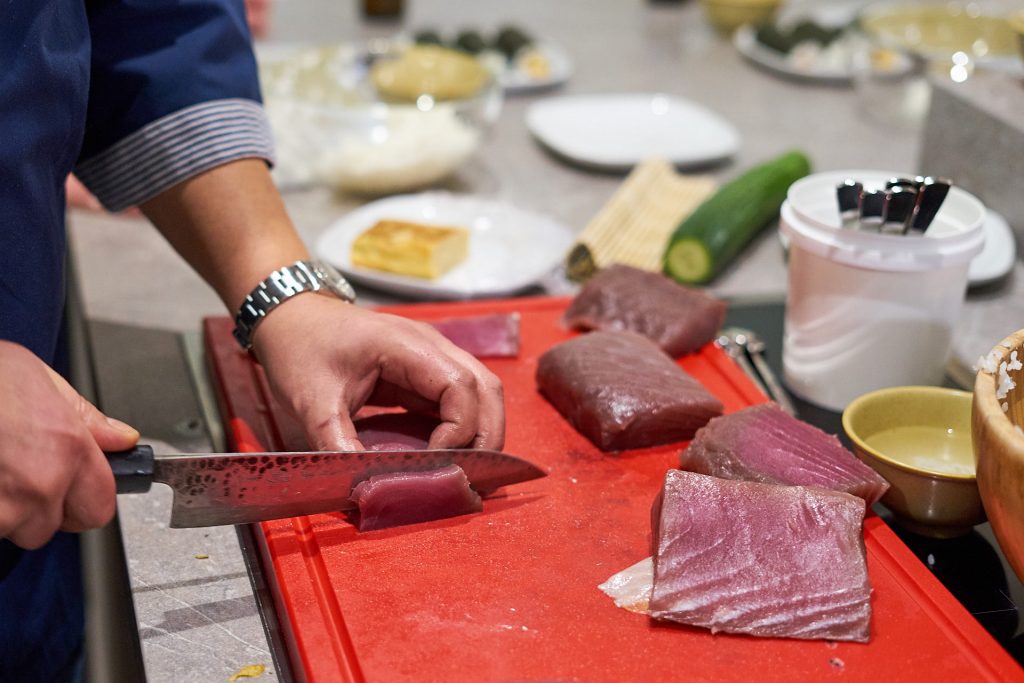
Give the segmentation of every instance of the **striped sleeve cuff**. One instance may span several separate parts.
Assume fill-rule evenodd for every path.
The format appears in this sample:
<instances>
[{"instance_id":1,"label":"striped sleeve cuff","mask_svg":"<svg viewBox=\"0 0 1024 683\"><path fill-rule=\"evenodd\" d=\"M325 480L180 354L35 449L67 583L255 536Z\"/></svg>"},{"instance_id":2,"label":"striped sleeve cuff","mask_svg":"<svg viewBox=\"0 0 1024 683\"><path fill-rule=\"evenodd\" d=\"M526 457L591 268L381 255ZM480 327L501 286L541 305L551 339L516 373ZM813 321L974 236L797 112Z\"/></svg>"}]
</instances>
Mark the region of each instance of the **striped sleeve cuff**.
<instances>
[{"instance_id":1,"label":"striped sleeve cuff","mask_svg":"<svg viewBox=\"0 0 1024 683\"><path fill-rule=\"evenodd\" d=\"M269 123L261 105L254 101L245 99L224 99L197 104L167 115L150 123L98 154L80 163L74 172L108 210L116 212L144 202L170 187L202 172L231 161L246 158L261 158L273 163L273 143Z\"/></svg>"}]
</instances>

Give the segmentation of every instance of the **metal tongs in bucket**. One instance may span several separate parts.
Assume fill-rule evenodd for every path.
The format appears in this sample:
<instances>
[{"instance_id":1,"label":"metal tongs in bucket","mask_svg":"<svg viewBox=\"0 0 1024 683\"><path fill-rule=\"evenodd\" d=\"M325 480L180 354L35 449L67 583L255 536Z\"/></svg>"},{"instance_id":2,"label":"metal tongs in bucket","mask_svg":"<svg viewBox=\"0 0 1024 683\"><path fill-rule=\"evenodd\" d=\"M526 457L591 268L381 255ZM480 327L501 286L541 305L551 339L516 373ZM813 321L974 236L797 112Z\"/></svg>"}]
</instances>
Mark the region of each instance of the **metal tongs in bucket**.
<instances>
[{"instance_id":1,"label":"metal tongs in bucket","mask_svg":"<svg viewBox=\"0 0 1024 683\"><path fill-rule=\"evenodd\" d=\"M889 234L924 234L937 214L952 185L950 180L928 176L917 176L913 179L896 177L888 179L884 190L866 191L861 182L849 178L837 187L837 199L842 227Z\"/></svg>"}]
</instances>

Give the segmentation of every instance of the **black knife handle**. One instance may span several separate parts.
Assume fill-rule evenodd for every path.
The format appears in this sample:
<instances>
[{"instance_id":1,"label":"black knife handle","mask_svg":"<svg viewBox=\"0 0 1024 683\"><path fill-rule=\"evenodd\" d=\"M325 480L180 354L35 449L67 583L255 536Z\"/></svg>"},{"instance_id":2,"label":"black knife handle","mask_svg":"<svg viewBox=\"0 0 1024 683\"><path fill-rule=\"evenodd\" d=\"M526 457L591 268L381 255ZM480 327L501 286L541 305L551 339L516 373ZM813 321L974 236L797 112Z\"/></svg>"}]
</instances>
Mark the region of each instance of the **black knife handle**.
<instances>
[{"instance_id":1,"label":"black knife handle","mask_svg":"<svg viewBox=\"0 0 1024 683\"><path fill-rule=\"evenodd\" d=\"M115 477L117 493L145 493L150 489L153 482L155 457L152 447L145 445L138 445L130 450L105 453Z\"/></svg>"}]
</instances>

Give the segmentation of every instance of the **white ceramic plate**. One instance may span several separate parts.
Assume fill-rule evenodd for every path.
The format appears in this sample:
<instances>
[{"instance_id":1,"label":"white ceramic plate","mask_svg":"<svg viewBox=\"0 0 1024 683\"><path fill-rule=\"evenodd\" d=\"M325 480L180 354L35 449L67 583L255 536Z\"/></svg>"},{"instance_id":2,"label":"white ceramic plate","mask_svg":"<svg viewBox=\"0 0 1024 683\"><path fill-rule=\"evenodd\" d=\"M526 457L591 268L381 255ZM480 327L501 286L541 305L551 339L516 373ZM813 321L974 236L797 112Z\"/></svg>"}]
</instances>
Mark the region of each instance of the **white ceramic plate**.
<instances>
[{"instance_id":1,"label":"white ceramic plate","mask_svg":"<svg viewBox=\"0 0 1024 683\"><path fill-rule=\"evenodd\" d=\"M1012 229L1001 215L986 208L986 217L983 227L985 231L985 242L982 250L970 263L968 277L970 287L986 285L1005 277L1012 270L1016 257L1016 244ZM784 249L788 249L788 238L779 230L778 237Z\"/></svg>"},{"instance_id":2,"label":"white ceramic plate","mask_svg":"<svg viewBox=\"0 0 1024 683\"><path fill-rule=\"evenodd\" d=\"M541 143L559 155L575 163L602 170L625 171L643 160L653 157L666 158L678 166L690 166L724 159L735 154L741 137L731 124L711 110L684 98L662 94L611 94L556 97L535 103L527 110L526 121L529 130Z\"/></svg>"},{"instance_id":3,"label":"white ceramic plate","mask_svg":"<svg viewBox=\"0 0 1024 683\"><path fill-rule=\"evenodd\" d=\"M531 92L555 87L564 83L570 78L573 72L573 66L571 58L561 47L550 43L540 42L533 47L548 60L550 71L546 77L539 78L533 76L523 69L510 66L501 73L499 80L505 92L511 94Z\"/></svg>"},{"instance_id":4,"label":"white ceramic plate","mask_svg":"<svg viewBox=\"0 0 1024 683\"><path fill-rule=\"evenodd\" d=\"M432 192L385 198L360 207L333 224L322 234L316 245L316 254L336 267L354 282L409 297L439 299L464 299L476 297L509 295L535 284L557 266L573 242L574 233L569 227L542 214L521 209L498 200L439 192ZM405 276L353 266L350 259L351 245L356 237L382 219L395 219L464 227L470 230L469 256L464 262L440 278L431 280Z\"/></svg>"},{"instance_id":5,"label":"white ceramic plate","mask_svg":"<svg viewBox=\"0 0 1024 683\"><path fill-rule=\"evenodd\" d=\"M970 286L984 285L996 281L1005 276L1012 270L1016 256L1016 244L1012 230L1003 216L988 209L984 225L985 233L985 242L981 253L971 261L969 269L969 280Z\"/></svg>"},{"instance_id":6,"label":"white ceramic plate","mask_svg":"<svg viewBox=\"0 0 1024 683\"><path fill-rule=\"evenodd\" d=\"M801 63L763 45L756 39L756 29L749 25L744 25L733 34L733 44L739 53L753 63L779 75L797 80L835 85L850 85L853 80L853 72L849 60L842 64L834 64L825 59L811 60L805 63ZM843 44L834 49L842 49Z\"/></svg>"}]
</instances>

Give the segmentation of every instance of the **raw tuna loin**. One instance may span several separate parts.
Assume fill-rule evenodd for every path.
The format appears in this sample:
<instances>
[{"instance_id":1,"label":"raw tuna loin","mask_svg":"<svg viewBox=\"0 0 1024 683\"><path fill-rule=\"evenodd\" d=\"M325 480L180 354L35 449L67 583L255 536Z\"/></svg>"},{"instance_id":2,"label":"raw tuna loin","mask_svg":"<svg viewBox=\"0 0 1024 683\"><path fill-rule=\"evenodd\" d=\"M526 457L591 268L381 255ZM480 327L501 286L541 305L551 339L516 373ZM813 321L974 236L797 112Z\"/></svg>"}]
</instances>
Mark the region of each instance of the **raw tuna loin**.
<instances>
[{"instance_id":1,"label":"raw tuna loin","mask_svg":"<svg viewBox=\"0 0 1024 683\"><path fill-rule=\"evenodd\" d=\"M815 487L789 486L723 479L672 469L665 479L654 566L654 582L649 608L652 617L720 631L768 637L868 641L871 609L869 584L862 533L865 501L848 494Z\"/></svg>"},{"instance_id":2,"label":"raw tuna loin","mask_svg":"<svg viewBox=\"0 0 1024 683\"><path fill-rule=\"evenodd\" d=\"M727 304L699 289L688 288L678 284L663 275L617 264L604 269L588 281L568 307L564 317L566 324L577 329L630 330L650 338L669 354L676 357L698 350L716 336L724 320Z\"/></svg>"},{"instance_id":3,"label":"raw tuna loin","mask_svg":"<svg viewBox=\"0 0 1024 683\"><path fill-rule=\"evenodd\" d=\"M817 486L849 493L864 498L869 506L882 497L889 487L885 479L845 448L836 437L787 414L775 404L769 403L750 407L712 420L700 430L681 456L681 469L724 478L783 484Z\"/></svg>"},{"instance_id":4,"label":"raw tuna loin","mask_svg":"<svg viewBox=\"0 0 1024 683\"><path fill-rule=\"evenodd\" d=\"M433 327L458 346L478 358L517 357L520 346L520 313L496 314L459 318L451 318L429 322Z\"/></svg>"},{"instance_id":5,"label":"raw tuna loin","mask_svg":"<svg viewBox=\"0 0 1024 683\"><path fill-rule=\"evenodd\" d=\"M722 413L723 405L647 338L630 332L593 332L556 345L540 358L537 371L538 388L573 426L602 450L611 451L650 446L688 439L711 418Z\"/></svg>"}]
</instances>

